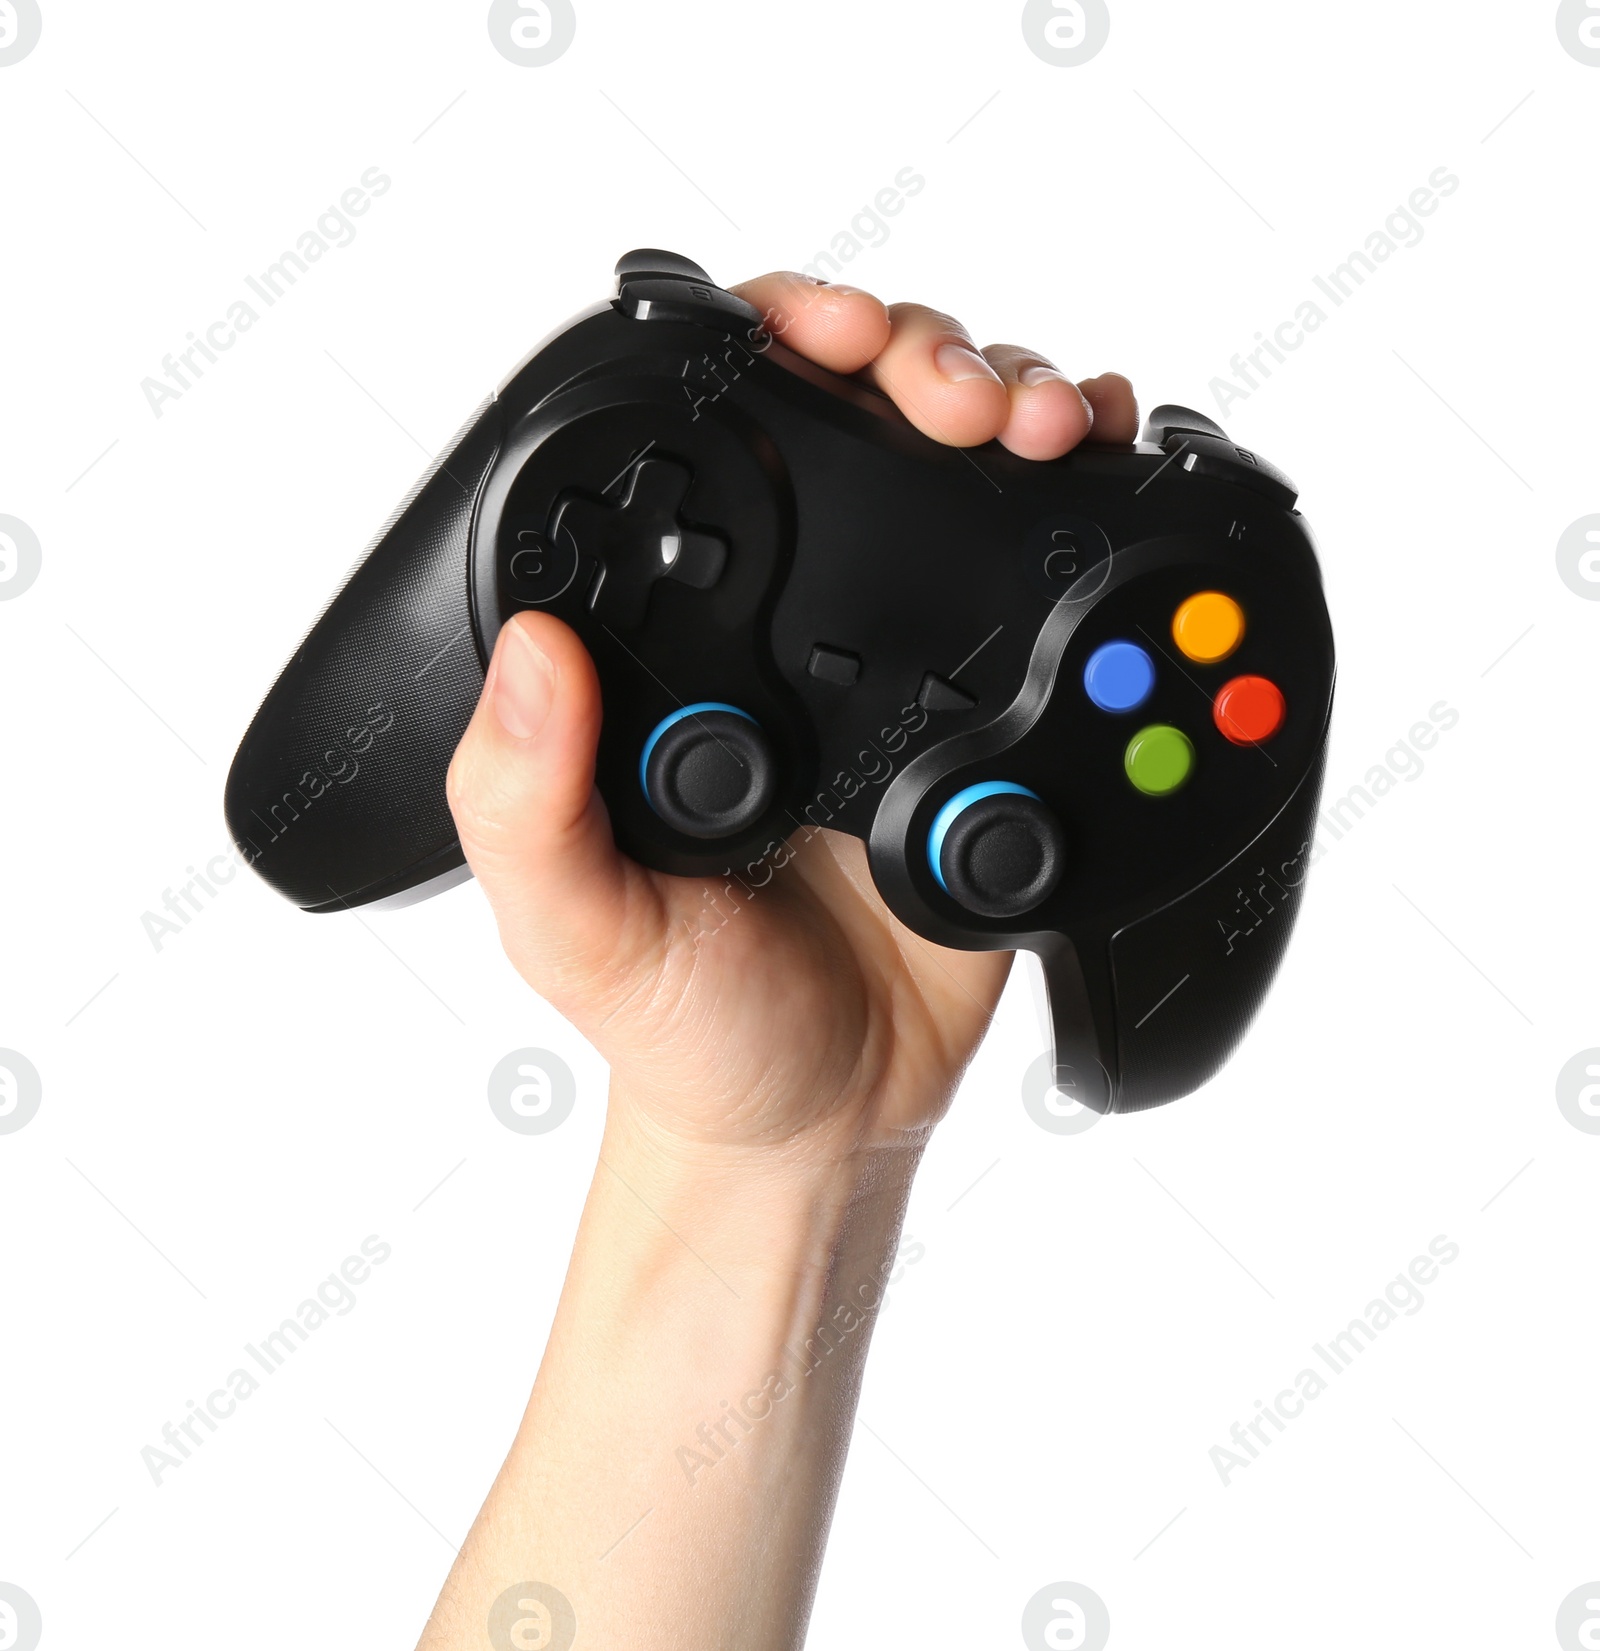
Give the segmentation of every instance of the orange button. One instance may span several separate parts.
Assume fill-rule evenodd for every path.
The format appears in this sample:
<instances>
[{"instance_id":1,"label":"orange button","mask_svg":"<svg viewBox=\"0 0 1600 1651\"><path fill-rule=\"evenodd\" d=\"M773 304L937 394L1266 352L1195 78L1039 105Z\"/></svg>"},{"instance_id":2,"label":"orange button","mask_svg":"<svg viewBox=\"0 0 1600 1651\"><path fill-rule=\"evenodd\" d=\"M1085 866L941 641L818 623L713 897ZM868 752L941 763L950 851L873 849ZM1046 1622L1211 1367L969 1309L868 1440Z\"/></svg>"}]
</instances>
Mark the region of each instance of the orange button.
<instances>
[{"instance_id":1,"label":"orange button","mask_svg":"<svg viewBox=\"0 0 1600 1651\"><path fill-rule=\"evenodd\" d=\"M1260 676L1246 675L1231 680L1218 692L1214 704L1214 719L1218 728L1227 739L1238 745L1259 744L1271 738L1281 727L1287 711L1283 694L1273 682Z\"/></svg>"},{"instance_id":2,"label":"orange button","mask_svg":"<svg viewBox=\"0 0 1600 1651\"><path fill-rule=\"evenodd\" d=\"M1245 634L1245 618L1239 604L1227 595L1214 591L1205 591L1190 597L1176 611L1172 625L1173 639L1185 656L1196 663L1213 664L1225 659L1238 648Z\"/></svg>"}]
</instances>

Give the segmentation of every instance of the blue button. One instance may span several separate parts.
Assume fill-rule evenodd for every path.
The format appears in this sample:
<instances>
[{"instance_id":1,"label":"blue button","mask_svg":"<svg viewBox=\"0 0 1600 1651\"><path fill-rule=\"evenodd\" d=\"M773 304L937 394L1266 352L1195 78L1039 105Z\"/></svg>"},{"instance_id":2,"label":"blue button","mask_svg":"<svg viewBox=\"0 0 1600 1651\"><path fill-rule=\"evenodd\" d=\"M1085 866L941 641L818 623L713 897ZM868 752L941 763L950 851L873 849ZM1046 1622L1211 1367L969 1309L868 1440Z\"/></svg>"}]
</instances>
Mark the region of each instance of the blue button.
<instances>
[{"instance_id":1,"label":"blue button","mask_svg":"<svg viewBox=\"0 0 1600 1651\"><path fill-rule=\"evenodd\" d=\"M1126 712L1137 708L1149 698L1155 683L1155 669L1149 654L1141 647L1128 641L1115 641L1099 647L1090 657L1084 670L1084 684L1089 697L1098 708L1110 712Z\"/></svg>"}]
</instances>

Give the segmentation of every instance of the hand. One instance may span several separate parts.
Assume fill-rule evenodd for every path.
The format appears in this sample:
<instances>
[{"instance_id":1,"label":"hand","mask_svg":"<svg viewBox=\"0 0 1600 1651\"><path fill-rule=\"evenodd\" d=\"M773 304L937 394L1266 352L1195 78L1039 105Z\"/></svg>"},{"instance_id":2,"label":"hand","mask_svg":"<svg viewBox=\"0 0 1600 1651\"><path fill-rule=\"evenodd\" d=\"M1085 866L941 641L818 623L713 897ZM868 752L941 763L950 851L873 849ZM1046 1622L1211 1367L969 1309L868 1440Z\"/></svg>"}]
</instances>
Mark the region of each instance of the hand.
<instances>
[{"instance_id":1,"label":"hand","mask_svg":"<svg viewBox=\"0 0 1600 1651\"><path fill-rule=\"evenodd\" d=\"M552 616L526 612L501 631L480 704L450 767L448 794L465 853L494 910L506 952L525 979L599 1049L613 1069L611 1126L673 1151L761 1149L831 1161L892 1144L918 1148L941 1113L987 1025L1010 965L1010 954L952 951L929 944L895 920L874 890L861 842L825 830L793 839L794 858L754 896L648 870L617 852L593 773L603 705L595 670L577 635ZM1094 433L1112 443L1133 441L1138 413L1128 380L1110 374L1075 385L1038 352L1004 344L978 351L960 325L940 312L777 273L737 287L789 348L837 374L860 373L931 438L962 447L997 440L1027 459L1055 458Z\"/></svg>"},{"instance_id":2,"label":"hand","mask_svg":"<svg viewBox=\"0 0 1600 1651\"><path fill-rule=\"evenodd\" d=\"M428 1651L479 1645L490 1605L525 1577L543 1578L571 1604L586 1643L654 1650L691 1642L707 1651L790 1651L802 1644L874 1322L892 1267L919 1152L992 1015L1010 955L941 950L902 927L875 893L860 843L822 830L791 839L795 857L752 897L736 882L709 907L704 883L650 872L617 852L593 776L602 705L594 667L575 633L549 615L520 614L502 629L479 706L450 767L449 795L464 848L493 908L513 964L612 1064L605 1139L557 1313L520 1431L449 1576L421 1644ZM954 321L916 305L886 308L868 294L775 274L739 288L790 348L837 373L861 372L933 438L966 446L997 439L1032 459L1062 454L1096 428L1107 440L1133 440L1136 412L1127 381L1107 376L1076 388L1035 353L1003 345L978 353Z\"/></svg>"}]
</instances>

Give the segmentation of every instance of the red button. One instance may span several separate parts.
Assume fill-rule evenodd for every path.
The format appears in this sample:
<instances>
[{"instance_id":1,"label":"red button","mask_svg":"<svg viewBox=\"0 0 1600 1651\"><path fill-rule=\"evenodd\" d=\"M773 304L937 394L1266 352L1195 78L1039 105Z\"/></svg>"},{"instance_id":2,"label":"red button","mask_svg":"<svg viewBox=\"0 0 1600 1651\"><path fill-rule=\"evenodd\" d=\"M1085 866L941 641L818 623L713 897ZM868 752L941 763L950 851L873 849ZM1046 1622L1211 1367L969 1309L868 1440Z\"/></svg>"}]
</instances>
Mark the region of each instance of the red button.
<instances>
[{"instance_id":1,"label":"red button","mask_svg":"<svg viewBox=\"0 0 1600 1651\"><path fill-rule=\"evenodd\" d=\"M1214 705L1214 719L1218 728L1227 739L1238 745L1259 744L1271 738L1281 728L1286 712L1284 696L1274 683L1264 677L1249 675L1232 679L1218 692Z\"/></svg>"}]
</instances>

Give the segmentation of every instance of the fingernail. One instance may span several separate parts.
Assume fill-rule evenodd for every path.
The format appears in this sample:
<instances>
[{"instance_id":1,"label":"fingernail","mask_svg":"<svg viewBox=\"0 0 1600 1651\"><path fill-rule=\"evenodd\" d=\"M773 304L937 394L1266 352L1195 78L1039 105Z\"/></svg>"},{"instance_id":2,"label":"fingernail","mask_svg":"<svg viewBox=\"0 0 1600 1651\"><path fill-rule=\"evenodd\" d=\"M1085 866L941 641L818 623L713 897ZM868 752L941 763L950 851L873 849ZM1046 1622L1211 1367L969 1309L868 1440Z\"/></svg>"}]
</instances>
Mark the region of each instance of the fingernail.
<instances>
[{"instance_id":1,"label":"fingernail","mask_svg":"<svg viewBox=\"0 0 1600 1651\"><path fill-rule=\"evenodd\" d=\"M547 717L553 697L554 671L546 655L534 645L520 626L508 625L503 633L495 656L491 692L495 711L503 727L515 739L529 739L538 733Z\"/></svg>"},{"instance_id":2,"label":"fingernail","mask_svg":"<svg viewBox=\"0 0 1600 1651\"><path fill-rule=\"evenodd\" d=\"M1023 369L1019 375L1021 383L1028 388L1052 381L1064 381L1064 375L1058 370L1048 365L1036 364Z\"/></svg>"},{"instance_id":3,"label":"fingernail","mask_svg":"<svg viewBox=\"0 0 1600 1651\"><path fill-rule=\"evenodd\" d=\"M984 358L968 347L955 343L945 343L935 352L934 363L939 373L952 383L959 383L986 377L998 383L998 378Z\"/></svg>"},{"instance_id":4,"label":"fingernail","mask_svg":"<svg viewBox=\"0 0 1600 1651\"><path fill-rule=\"evenodd\" d=\"M828 289L831 293L849 296L862 295L864 290L851 285L835 282L829 282Z\"/></svg>"}]
</instances>

